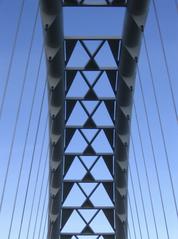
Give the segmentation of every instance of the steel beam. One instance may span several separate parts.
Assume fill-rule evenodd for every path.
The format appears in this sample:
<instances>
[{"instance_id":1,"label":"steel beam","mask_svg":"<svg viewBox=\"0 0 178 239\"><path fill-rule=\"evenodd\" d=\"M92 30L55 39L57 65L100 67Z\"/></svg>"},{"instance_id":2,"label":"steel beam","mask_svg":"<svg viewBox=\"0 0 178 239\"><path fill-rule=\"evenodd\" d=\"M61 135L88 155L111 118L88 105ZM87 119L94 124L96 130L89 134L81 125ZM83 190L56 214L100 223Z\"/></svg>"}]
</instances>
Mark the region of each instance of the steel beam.
<instances>
[{"instance_id":1,"label":"steel beam","mask_svg":"<svg viewBox=\"0 0 178 239\"><path fill-rule=\"evenodd\" d=\"M44 41L46 56L48 87L49 113L49 135L50 143L49 141L50 149L49 172L49 207L48 230L48 239L58 239L60 232L60 227L62 191L63 167L64 145L64 119L65 115L64 108L65 93L64 82L64 41L63 26L62 5L62 1L50 0L40 0L40 6L42 19L42 23L44 35Z\"/></svg>"},{"instance_id":2,"label":"steel beam","mask_svg":"<svg viewBox=\"0 0 178 239\"><path fill-rule=\"evenodd\" d=\"M147 15L150 0L129 0L125 18L120 59L119 68L119 82L117 94L116 122L115 129L116 127L115 140L115 207L115 216L116 238L128 239L127 228L127 213L128 175L128 166L130 130L131 120L131 116L133 101L133 96L135 84L136 71L137 65L141 44L141 40Z\"/></svg>"}]
</instances>

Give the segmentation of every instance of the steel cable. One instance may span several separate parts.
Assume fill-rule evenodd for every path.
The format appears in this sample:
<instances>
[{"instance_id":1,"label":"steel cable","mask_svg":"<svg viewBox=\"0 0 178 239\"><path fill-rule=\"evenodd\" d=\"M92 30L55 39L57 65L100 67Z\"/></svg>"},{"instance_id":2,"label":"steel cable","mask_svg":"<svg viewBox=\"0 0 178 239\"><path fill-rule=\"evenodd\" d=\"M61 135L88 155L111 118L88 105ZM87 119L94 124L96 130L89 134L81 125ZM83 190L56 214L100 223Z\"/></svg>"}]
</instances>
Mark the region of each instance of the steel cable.
<instances>
[{"instance_id":1,"label":"steel cable","mask_svg":"<svg viewBox=\"0 0 178 239\"><path fill-rule=\"evenodd\" d=\"M138 133L140 143L142 156L144 165L145 172L147 184L148 188L149 196L151 204L151 209L153 217L155 230L156 231L157 239L159 239L157 225L155 213L153 204L153 200L151 190L150 182L149 178L148 173L146 162L145 154L144 152L142 140L139 124L138 124L136 120ZM134 104L134 113L136 110L136 108ZM143 96L142 97L143 99Z\"/></svg>"},{"instance_id":2,"label":"steel cable","mask_svg":"<svg viewBox=\"0 0 178 239\"><path fill-rule=\"evenodd\" d=\"M147 125L149 136L151 146L152 156L153 154L153 159L156 175L156 177L158 185L159 192L161 203L162 210L163 212L164 220L166 228L167 238L170 239L168 227L166 215L165 210L163 199L163 197L161 187L159 175L158 170L156 159L155 153L154 150L153 142L152 138L151 131L149 123L148 115L146 106L145 97L144 99L144 109L146 117ZM143 152L144 152L143 147L141 133L139 123L138 117L136 109L136 107L134 107L135 112L135 116L137 124L138 131ZM139 70L138 68L139 81L142 94L142 97L144 97L143 89L141 80L140 77ZM146 164L145 165L147 168Z\"/></svg>"},{"instance_id":3,"label":"steel cable","mask_svg":"<svg viewBox=\"0 0 178 239\"><path fill-rule=\"evenodd\" d=\"M33 235L32 237L35 238L34 235L35 237L35 233L38 219L40 206L41 203L42 191L44 183L45 176L46 166L48 165L47 162L48 157L49 153L49 149L48 148L45 162L45 166L43 171L42 182L40 189L40 191L39 195L40 195L38 200L36 213L34 226Z\"/></svg>"},{"instance_id":4,"label":"steel cable","mask_svg":"<svg viewBox=\"0 0 178 239\"><path fill-rule=\"evenodd\" d=\"M143 239L143 237L142 233L140 220L139 215L137 202L136 198L135 189L133 181L132 173L130 168L129 167L129 171L131 186L133 194L133 199L136 211L136 215L138 223L139 232L140 234L140 238Z\"/></svg>"},{"instance_id":5,"label":"steel cable","mask_svg":"<svg viewBox=\"0 0 178 239\"><path fill-rule=\"evenodd\" d=\"M37 185L39 180L39 176L42 160L42 155L44 150L46 135L48 123L48 117L47 117L45 125L45 129L44 131L42 144L41 148L40 157L39 161L38 166L35 182L34 190L33 194L31 210L30 211L30 215L28 225L27 234L26 239L30 238L29 237L30 228L31 224L32 217L34 206L35 198L37 190ZM45 177L45 173L47 162L48 155L48 151L47 150L47 155L45 160L44 163L44 167L42 173L42 181L40 189L39 198L39 200L38 205L40 204L40 200L42 192L43 185ZM36 207L38 208L40 206Z\"/></svg>"},{"instance_id":6,"label":"steel cable","mask_svg":"<svg viewBox=\"0 0 178 239\"><path fill-rule=\"evenodd\" d=\"M145 36L144 38L144 42L146 53L147 58L148 62L149 69L151 80L152 85L153 89L154 98L155 100L156 106L158 117L159 122L160 126L161 134L163 142L165 155L166 157L166 162L168 170L169 177L171 185L171 188L173 197L174 205L176 210L177 218L178 216L178 208L175 193L174 186L173 182L171 169L169 160L167 148L166 143L163 127L161 116L159 108L158 99L157 99L155 83L154 84L154 79L152 70L151 63L149 55L147 46ZM143 91L143 86L142 89Z\"/></svg>"},{"instance_id":7,"label":"steel cable","mask_svg":"<svg viewBox=\"0 0 178 239\"><path fill-rule=\"evenodd\" d=\"M21 235L22 227L25 211L27 199L29 187L30 185L31 177L33 166L35 153L37 142L39 130L42 116L42 114L44 103L46 88L46 81L45 81L43 93L42 100L40 108L40 112L37 123L37 129L35 134L35 138L33 150L32 155L32 159L30 164L30 168L28 178L27 186L25 194L25 199L23 205L22 216L20 222L20 228L18 234L18 239L20 239Z\"/></svg>"},{"instance_id":8,"label":"steel cable","mask_svg":"<svg viewBox=\"0 0 178 239\"><path fill-rule=\"evenodd\" d=\"M25 3L25 0L22 0L20 8L19 17L18 15L17 25L15 33L15 36L13 41L11 55L10 54L10 59L7 72L7 76L6 77L4 89L3 88L2 100L0 104L0 121L1 119L2 113L4 105L6 95L7 91L7 88L9 83L11 70L14 56L17 43L17 38L19 33L22 17L23 12Z\"/></svg>"},{"instance_id":9,"label":"steel cable","mask_svg":"<svg viewBox=\"0 0 178 239\"><path fill-rule=\"evenodd\" d=\"M38 232L38 237L37 238L40 238L42 227L42 223L44 215L45 208L46 202L47 200L48 202L48 191L49 181L49 177L46 184L45 195L42 206L42 212L40 220L40 224ZM34 238L36 237L34 237L36 233L36 228L34 233L33 231L33 238Z\"/></svg>"},{"instance_id":10,"label":"steel cable","mask_svg":"<svg viewBox=\"0 0 178 239\"><path fill-rule=\"evenodd\" d=\"M27 126L27 130L25 138L24 143L23 151L21 160L19 173L15 196L13 204L13 209L10 223L8 239L10 237L14 216L17 200L19 189L21 179L22 171L24 165L25 155L27 144L28 139L30 130L31 123L34 106L37 87L39 81L39 77L41 66L43 51L41 53L40 60L38 68L37 75L35 83L34 91L32 99L31 110L30 108L30 113Z\"/></svg>"},{"instance_id":11,"label":"steel cable","mask_svg":"<svg viewBox=\"0 0 178 239\"><path fill-rule=\"evenodd\" d=\"M43 227L42 235L42 239L44 239L48 236L45 237L45 232L47 229L47 224L48 212L48 208L46 211L45 219ZM41 232L40 235L39 239L41 238Z\"/></svg>"},{"instance_id":12,"label":"steel cable","mask_svg":"<svg viewBox=\"0 0 178 239\"><path fill-rule=\"evenodd\" d=\"M10 146L10 150L8 158L7 166L4 179L3 182L3 187L1 196L0 207L0 212L3 203L6 187L9 171L12 156L13 148L14 146L17 129L17 125L19 120L19 117L21 109L22 103L22 99L24 94L24 90L27 78L27 76L29 65L30 58L33 44L35 33L37 22L38 17L38 13L39 7L36 12L35 22L33 28L32 35L30 43L30 47L28 53L27 59L25 67L25 71L24 78L22 83L22 87L20 93L20 97L18 103L17 112L15 120L15 122L13 130L12 138Z\"/></svg>"},{"instance_id":13,"label":"steel cable","mask_svg":"<svg viewBox=\"0 0 178 239\"><path fill-rule=\"evenodd\" d=\"M167 73L169 86L171 94L173 105L176 117L177 122L178 120L178 114L177 109L176 102L173 89L171 76L168 65L168 61L167 59L165 47L162 34L161 30L160 23L157 10L155 2L155 0L153 0L153 6L156 19L159 35L162 48L163 52L164 59L166 70Z\"/></svg>"},{"instance_id":14,"label":"steel cable","mask_svg":"<svg viewBox=\"0 0 178 239\"><path fill-rule=\"evenodd\" d=\"M131 205L130 197L128 193L128 203L130 211L131 220L133 228L134 238L137 239L136 232L136 230L134 220L133 213Z\"/></svg>"},{"instance_id":15,"label":"steel cable","mask_svg":"<svg viewBox=\"0 0 178 239\"><path fill-rule=\"evenodd\" d=\"M146 209L143 197L143 195L140 176L139 172L138 165L136 157L135 147L134 145L132 135L131 137L131 141L132 145L133 153L134 162L136 167L136 172L138 180L139 189L141 198L142 205L144 217L146 228L148 238L150 239L150 235L148 226L148 222L146 213Z\"/></svg>"}]
</instances>

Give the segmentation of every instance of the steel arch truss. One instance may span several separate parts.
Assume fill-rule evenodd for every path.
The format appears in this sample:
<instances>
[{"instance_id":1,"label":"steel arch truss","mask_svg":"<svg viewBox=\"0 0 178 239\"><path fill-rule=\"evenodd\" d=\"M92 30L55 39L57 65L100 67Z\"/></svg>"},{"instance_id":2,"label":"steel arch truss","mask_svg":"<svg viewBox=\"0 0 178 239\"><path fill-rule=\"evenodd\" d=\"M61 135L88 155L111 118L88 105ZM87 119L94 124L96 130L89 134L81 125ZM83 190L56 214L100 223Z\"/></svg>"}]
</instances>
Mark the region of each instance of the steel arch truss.
<instances>
[{"instance_id":1,"label":"steel arch truss","mask_svg":"<svg viewBox=\"0 0 178 239\"><path fill-rule=\"evenodd\" d=\"M62 17L62 6L67 5L85 5L89 1L63 1L41 0L41 10L43 23L48 72L49 105L50 125L50 170L48 239L77 239L111 239L118 238L127 239L127 204L128 158L131 114L137 61L139 55L141 38L147 14L149 0L130 0L127 4L123 35L122 39L97 37L93 38L73 38L64 39ZM126 5L125 1L106 1L100 5L117 6Z\"/></svg>"}]
</instances>

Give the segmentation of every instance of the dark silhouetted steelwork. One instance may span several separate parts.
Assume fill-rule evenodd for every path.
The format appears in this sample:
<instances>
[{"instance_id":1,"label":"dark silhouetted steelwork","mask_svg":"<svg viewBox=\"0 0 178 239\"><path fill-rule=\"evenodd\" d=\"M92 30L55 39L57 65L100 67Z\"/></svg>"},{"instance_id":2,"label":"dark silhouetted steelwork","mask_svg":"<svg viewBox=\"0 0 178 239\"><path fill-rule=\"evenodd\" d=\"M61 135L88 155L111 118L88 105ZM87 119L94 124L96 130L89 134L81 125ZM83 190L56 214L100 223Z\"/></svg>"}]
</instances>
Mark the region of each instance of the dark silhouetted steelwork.
<instances>
[{"instance_id":1,"label":"dark silhouetted steelwork","mask_svg":"<svg viewBox=\"0 0 178 239\"><path fill-rule=\"evenodd\" d=\"M115 128L116 126L115 153L115 209L116 235L117 235L124 239L128 238L127 233L127 199L128 177L128 168L130 132L131 115L133 102L133 96L135 85L135 81L137 64L141 45L141 39L147 15L149 3L149 0L133 0L128 2L128 4L125 19L120 59L119 76L119 82L117 96L116 123Z\"/></svg>"},{"instance_id":2,"label":"dark silhouetted steelwork","mask_svg":"<svg viewBox=\"0 0 178 239\"><path fill-rule=\"evenodd\" d=\"M49 135L50 139L49 144L50 144L49 181L49 208L48 231L48 238L55 239L59 238L60 226L61 203L62 195L63 162L64 148L64 119L65 115L64 108L65 93L64 82L64 48L63 44L64 40L63 29L62 5L61 1L45 0L41 0L41 11L44 33L44 38L46 55L47 67L48 92L49 106Z\"/></svg>"},{"instance_id":3,"label":"dark silhouetted steelwork","mask_svg":"<svg viewBox=\"0 0 178 239\"><path fill-rule=\"evenodd\" d=\"M85 1L69 1L41 0L41 11L44 34L47 65L49 101L50 149L49 217L48 228L48 239L69 239L73 237L80 238L80 235L97 235L98 239L102 236L106 239L111 239L118 238L127 239L127 207L128 161L131 115L137 63L141 44L141 38L145 23L149 4L149 0L131 0L127 2L122 0L107 1L99 6L127 7L124 26L123 39L112 38L108 37L104 38L96 37L92 38L77 37L79 38L71 37L64 39L62 13L62 7L67 6L92 7L100 5L90 4ZM86 157L96 157L94 165L102 158L112 176L112 180L97 180L92 175L91 171L94 166L87 168L84 161ZM79 232L64 232L63 229L66 223L74 211L78 214L85 224L84 228ZM114 93L114 98L109 96L101 97L96 94L94 87L98 82L105 73ZM78 73L88 86L88 90L84 96L67 96L71 86L75 79ZM112 206L95 206L92 202L90 198L101 185L103 187L113 204ZM110 224L113 232L95 232L90 224L97 216L102 211ZM80 180L66 180L65 176L76 158L86 170L86 174ZM83 65L71 66L67 65L78 43L88 56L88 61ZM65 206L65 201L74 186L78 187L85 197L85 201L79 206ZM115 66L111 65L105 66L100 65L95 58L105 44L108 45L112 56L115 62ZM100 126L93 117L99 108L102 103L112 120L113 125L102 124ZM69 119L77 103L87 116L87 120L80 124L68 124ZM86 143L86 147L80 151L70 152L67 149L76 131ZM94 146L94 142L101 133L108 141L111 151L103 151ZM88 223L84 218L80 210L87 210L95 208L96 212ZM100 42L93 55L87 46L86 41L100 41ZM99 73L93 84L90 84L85 73L90 72ZM96 106L92 112L88 111L84 101L97 101ZM88 183L96 185L88 196L81 184L87 184ZM84 130L95 130L93 138L89 140Z\"/></svg>"}]
</instances>

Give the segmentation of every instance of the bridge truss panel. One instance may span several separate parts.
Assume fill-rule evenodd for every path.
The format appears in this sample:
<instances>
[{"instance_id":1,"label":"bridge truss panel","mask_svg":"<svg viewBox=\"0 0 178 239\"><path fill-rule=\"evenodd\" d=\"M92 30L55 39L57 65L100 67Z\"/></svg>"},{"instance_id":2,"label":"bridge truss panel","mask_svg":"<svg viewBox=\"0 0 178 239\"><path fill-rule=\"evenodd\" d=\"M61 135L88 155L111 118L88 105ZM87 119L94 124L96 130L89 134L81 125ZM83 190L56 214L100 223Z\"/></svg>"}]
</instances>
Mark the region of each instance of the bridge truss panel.
<instances>
[{"instance_id":1,"label":"bridge truss panel","mask_svg":"<svg viewBox=\"0 0 178 239\"><path fill-rule=\"evenodd\" d=\"M47 63L48 75L50 130L50 143L49 208L48 239L71 239L75 238L82 239L94 238L101 239L127 238L127 209L128 159L131 115L137 63L141 44L141 38L146 18L149 0L131 0L127 3L127 8L122 39L102 38L86 39L82 37L78 39L74 38L64 39L62 16L62 6L67 5L84 6L89 1L63 1L41 0L41 6ZM125 1L103 1L106 6L126 4ZM90 6L94 6L93 2Z\"/></svg>"}]
</instances>

